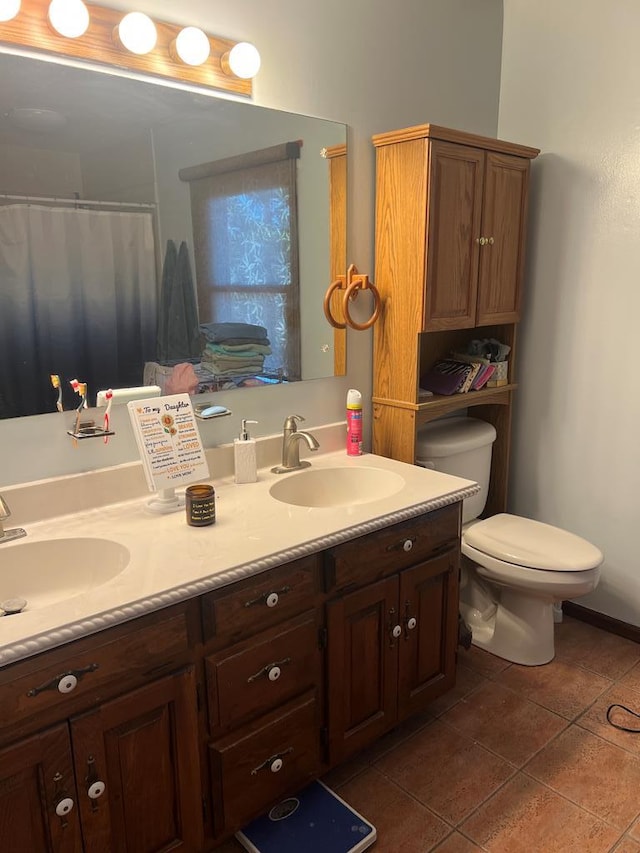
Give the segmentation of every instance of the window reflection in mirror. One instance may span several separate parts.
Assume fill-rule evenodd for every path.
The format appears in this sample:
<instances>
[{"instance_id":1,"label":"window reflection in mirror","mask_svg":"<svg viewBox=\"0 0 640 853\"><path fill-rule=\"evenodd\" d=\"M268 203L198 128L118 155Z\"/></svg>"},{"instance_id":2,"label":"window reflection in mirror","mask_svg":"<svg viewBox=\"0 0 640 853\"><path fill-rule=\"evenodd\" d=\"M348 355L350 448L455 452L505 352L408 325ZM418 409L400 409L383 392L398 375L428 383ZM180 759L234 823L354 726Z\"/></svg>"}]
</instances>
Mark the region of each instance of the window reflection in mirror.
<instances>
[{"instance_id":1,"label":"window reflection in mirror","mask_svg":"<svg viewBox=\"0 0 640 853\"><path fill-rule=\"evenodd\" d=\"M199 326L214 323L246 323L265 329L269 344L254 342L257 347L283 348L284 356L261 352L265 360L249 373L291 382L334 374L333 332L323 319L322 299L329 280L329 171L320 149L345 143L345 125L213 98L207 95L21 57L0 55L0 400L0 418L54 411L57 394L51 385L50 374L61 375L65 409L78 404L68 382L75 378L88 383L91 402L99 389L144 384L153 374L167 390L209 390L243 383L237 374L202 376L202 354L209 343ZM239 220L218 232L213 250L211 230L201 245L190 190L194 182L179 179L180 172L300 140L292 201L298 216L279 252L287 256L288 271L243 279L239 271L219 270L220 242L238 236L237 245L251 245ZM187 334L187 343L178 354L162 348L162 334L179 332L179 315L189 310L189 298L167 305L164 277L170 243L176 248L175 266L192 285L191 301L198 320L198 335ZM279 289L280 315L258 312L246 295ZM236 350L222 353L218 363L228 365ZM176 363L192 368L175 371Z\"/></svg>"}]
</instances>

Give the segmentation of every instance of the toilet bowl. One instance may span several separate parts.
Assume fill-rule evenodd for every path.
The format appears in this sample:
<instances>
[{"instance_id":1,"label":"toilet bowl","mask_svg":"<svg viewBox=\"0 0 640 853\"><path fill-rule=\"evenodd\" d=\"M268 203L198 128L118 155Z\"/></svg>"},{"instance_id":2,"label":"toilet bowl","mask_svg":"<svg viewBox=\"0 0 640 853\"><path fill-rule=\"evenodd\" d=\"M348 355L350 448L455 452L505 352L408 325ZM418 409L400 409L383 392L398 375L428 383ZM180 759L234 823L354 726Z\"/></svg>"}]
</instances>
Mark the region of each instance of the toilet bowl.
<instances>
[{"instance_id":1,"label":"toilet bowl","mask_svg":"<svg viewBox=\"0 0 640 853\"><path fill-rule=\"evenodd\" d=\"M599 549L580 537L551 525L503 512L483 520L477 520L485 505L488 491L492 444L497 433L492 425L473 418L453 417L430 423L418 432L418 464L477 481L481 488L478 494L464 501L461 549L463 555L460 594L460 612L471 630L473 644L509 661L526 665L546 664L554 658L554 605L565 599L573 599L592 591L598 583L603 556Z\"/></svg>"}]
</instances>

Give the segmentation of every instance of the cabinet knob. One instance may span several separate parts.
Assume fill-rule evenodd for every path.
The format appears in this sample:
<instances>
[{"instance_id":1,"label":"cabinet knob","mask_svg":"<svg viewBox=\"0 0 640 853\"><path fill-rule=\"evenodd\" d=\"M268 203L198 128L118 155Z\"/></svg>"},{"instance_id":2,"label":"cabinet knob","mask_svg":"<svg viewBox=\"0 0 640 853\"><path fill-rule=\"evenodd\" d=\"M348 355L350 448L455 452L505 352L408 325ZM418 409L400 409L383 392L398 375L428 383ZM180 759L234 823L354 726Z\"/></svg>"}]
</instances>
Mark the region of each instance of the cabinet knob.
<instances>
[{"instance_id":1,"label":"cabinet knob","mask_svg":"<svg viewBox=\"0 0 640 853\"><path fill-rule=\"evenodd\" d=\"M268 672L268 679L273 682L278 680L281 674L281 670L279 666L273 666Z\"/></svg>"},{"instance_id":2,"label":"cabinet knob","mask_svg":"<svg viewBox=\"0 0 640 853\"><path fill-rule=\"evenodd\" d=\"M270 771L273 773L279 772L282 768L283 764L283 760L278 757L273 760L269 766Z\"/></svg>"},{"instance_id":3,"label":"cabinet knob","mask_svg":"<svg viewBox=\"0 0 640 853\"><path fill-rule=\"evenodd\" d=\"M410 539L408 539L404 541L403 545L403 549L406 553L407 552L411 551L413 547L413 541Z\"/></svg>"},{"instance_id":4,"label":"cabinet knob","mask_svg":"<svg viewBox=\"0 0 640 853\"><path fill-rule=\"evenodd\" d=\"M397 639L401 636L402 632L402 627L398 624L396 624L392 629L391 633L392 633L392 638Z\"/></svg>"},{"instance_id":5,"label":"cabinet knob","mask_svg":"<svg viewBox=\"0 0 640 853\"><path fill-rule=\"evenodd\" d=\"M267 607L272 608L276 606L279 601L279 597L277 592L273 592L268 595L266 599L266 603Z\"/></svg>"},{"instance_id":6,"label":"cabinet knob","mask_svg":"<svg viewBox=\"0 0 640 853\"><path fill-rule=\"evenodd\" d=\"M105 782L98 780L90 784L87 790L87 794L89 798L93 800L97 799L103 795L105 791L106 787Z\"/></svg>"},{"instance_id":7,"label":"cabinet knob","mask_svg":"<svg viewBox=\"0 0 640 853\"><path fill-rule=\"evenodd\" d=\"M407 627L410 631L411 630L415 629L417 625L417 621L415 617L410 617L407 621Z\"/></svg>"},{"instance_id":8,"label":"cabinet knob","mask_svg":"<svg viewBox=\"0 0 640 853\"><path fill-rule=\"evenodd\" d=\"M66 694L72 692L76 687L78 683L78 678L73 674L67 674L60 679L57 686L58 691L62 694Z\"/></svg>"},{"instance_id":9,"label":"cabinet knob","mask_svg":"<svg viewBox=\"0 0 640 853\"><path fill-rule=\"evenodd\" d=\"M494 241L495 242L493 237L489 237L487 241L489 245L494 245Z\"/></svg>"},{"instance_id":10,"label":"cabinet knob","mask_svg":"<svg viewBox=\"0 0 640 853\"><path fill-rule=\"evenodd\" d=\"M62 797L55 805L55 809L56 815L60 817L64 817L69 814L72 810L74 806L74 801L69 797Z\"/></svg>"},{"instance_id":11,"label":"cabinet knob","mask_svg":"<svg viewBox=\"0 0 640 853\"><path fill-rule=\"evenodd\" d=\"M486 245L488 243L488 239L484 237L480 237L476 238L476 243L482 246Z\"/></svg>"}]
</instances>

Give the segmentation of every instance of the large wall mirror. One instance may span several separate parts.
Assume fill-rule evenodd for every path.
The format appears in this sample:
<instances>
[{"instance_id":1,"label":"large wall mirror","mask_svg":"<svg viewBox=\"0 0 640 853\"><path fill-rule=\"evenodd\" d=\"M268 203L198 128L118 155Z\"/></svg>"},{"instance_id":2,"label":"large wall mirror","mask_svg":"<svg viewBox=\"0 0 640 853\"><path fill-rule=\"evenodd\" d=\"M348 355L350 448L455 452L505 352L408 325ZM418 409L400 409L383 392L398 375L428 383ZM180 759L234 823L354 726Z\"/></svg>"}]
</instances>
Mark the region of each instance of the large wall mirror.
<instances>
[{"instance_id":1,"label":"large wall mirror","mask_svg":"<svg viewBox=\"0 0 640 853\"><path fill-rule=\"evenodd\" d=\"M166 393L188 390L192 393L334 376L335 335L323 317L323 295L337 268L346 267L345 258L331 257L330 244L344 248L344 234L336 235L330 200L332 152L346 152L346 127L338 123L273 110L152 83L21 56L0 55L0 419L55 411L57 401L50 374L60 375L65 409L78 405L69 381L87 381L91 405L100 389L158 383Z\"/></svg>"}]
</instances>

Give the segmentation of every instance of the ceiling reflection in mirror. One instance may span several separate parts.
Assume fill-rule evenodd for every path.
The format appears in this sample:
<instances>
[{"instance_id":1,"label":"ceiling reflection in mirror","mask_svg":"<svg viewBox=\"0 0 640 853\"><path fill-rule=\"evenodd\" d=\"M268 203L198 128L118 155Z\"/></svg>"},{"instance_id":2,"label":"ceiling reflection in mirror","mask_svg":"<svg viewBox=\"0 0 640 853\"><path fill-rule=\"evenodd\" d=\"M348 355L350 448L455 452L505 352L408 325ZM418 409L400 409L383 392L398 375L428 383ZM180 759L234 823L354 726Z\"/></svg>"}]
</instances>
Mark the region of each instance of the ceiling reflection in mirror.
<instances>
[{"instance_id":1,"label":"ceiling reflection in mirror","mask_svg":"<svg viewBox=\"0 0 640 853\"><path fill-rule=\"evenodd\" d=\"M334 337L323 317L323 297L337 258L330 259L329 159L320 156L322 150L346 150L346 127L339 123L273 110L152 83L29 58L0 53L0 419L55 411L57 396L50 377L59 375L64 409L78 405L71 381L87 382L90 404L100 389L158 384L164 393L195 393L318 378L334 375Z\"/></svg>"}]
</instances>

